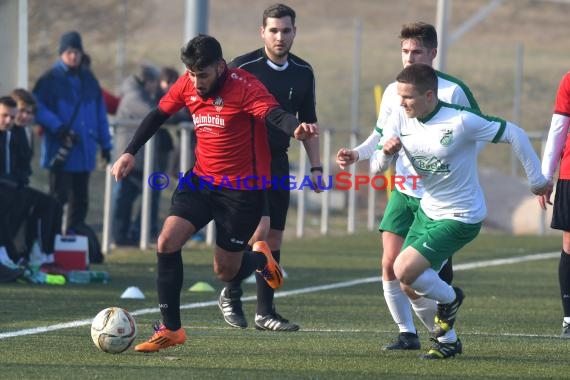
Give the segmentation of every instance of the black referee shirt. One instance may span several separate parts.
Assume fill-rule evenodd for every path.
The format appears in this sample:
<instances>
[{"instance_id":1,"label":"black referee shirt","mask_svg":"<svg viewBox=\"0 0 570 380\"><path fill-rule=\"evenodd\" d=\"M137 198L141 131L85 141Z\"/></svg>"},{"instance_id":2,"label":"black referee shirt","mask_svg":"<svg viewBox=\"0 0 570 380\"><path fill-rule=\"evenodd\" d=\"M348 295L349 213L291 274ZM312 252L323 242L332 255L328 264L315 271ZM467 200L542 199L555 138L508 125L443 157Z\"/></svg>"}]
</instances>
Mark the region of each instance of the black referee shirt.
<instances>
[{"instance_id":1,"label":"black referee shirt","mask_svg":"<svg viewBox=\"0 0 570 380\"><path fill-rule=\"evenodd\" d=\"M317 122L315 106L315 80L312 68L310 64L293 54L289 53L287 62L283 65L278 65L269 60L265 53L264 47L233 59L227 66L241 68L255 75L267 88L285 110L296 115L300 122L313 123ZM290 136L270 125L268 127L269 141L272 154L286 152L289 146Z\"/></svg>"}]
</instances>

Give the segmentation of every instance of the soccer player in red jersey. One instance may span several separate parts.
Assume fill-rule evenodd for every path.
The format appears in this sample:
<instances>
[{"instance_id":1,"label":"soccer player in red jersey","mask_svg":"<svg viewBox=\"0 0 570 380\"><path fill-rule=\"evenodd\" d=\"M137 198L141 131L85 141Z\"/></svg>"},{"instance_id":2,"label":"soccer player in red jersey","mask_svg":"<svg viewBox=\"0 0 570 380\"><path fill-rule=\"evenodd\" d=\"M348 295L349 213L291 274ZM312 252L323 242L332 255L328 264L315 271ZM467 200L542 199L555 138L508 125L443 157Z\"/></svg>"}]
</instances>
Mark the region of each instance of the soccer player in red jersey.
<instances>
[{"instance_id":1,"label":"soccer player in red jersey","mask_svg":"<svg viewBox=\"0 0 570 380\"><path fill-rule=\"evenodd\" d=\"M243 250L261 218L266 189L270 184L270 157L266 124L272 124L299 140L305 140L318 134L318 125L308 123L300 123L295 116L282 109L277 101L254 76L241 69L228 69L219 42L211 36L199 35L182 47L181 59L187 69L161 100L157 108L149 113L141 123L128 147L115 163L112 170L117 181L126 177L134 165L134 155L170 116L186 105L192 116L197 136L196 161L194 168L181 179L173 195L171 208L158 239L157 256L157 289L162 322L149 340L136 346L135 351L152 352L186 342L186 335L181 323L180 310L180 296L183 280L181 249L186 240L212 220L216 223L216 245L214 251L214 271L221 281L232 281L247 278L256 269L274 290L282 285L282 272L265 241L256 242L251 251Z\"/></svg>"},{"instance_id":2,"label":"soccer player in red jersey","mask_svg":"<svg viewBox=\"0 0 570 380\"><path fill-rule=\"evenodd\" d=\"M551 123L542 162L542 172L547 179L552 180L557 167L560 166L555 195L551 225L553 229L562 230L562 250L559 265L559 283L564 314L561 337L570 339L570 212L570 138L568 133L570 124L570 71L561 80L556 97ZM547 204L552 204L550 198L552 191L552 187L547 194L538 198L540 206L545 210Z\"/></svg>"}]
</instances>

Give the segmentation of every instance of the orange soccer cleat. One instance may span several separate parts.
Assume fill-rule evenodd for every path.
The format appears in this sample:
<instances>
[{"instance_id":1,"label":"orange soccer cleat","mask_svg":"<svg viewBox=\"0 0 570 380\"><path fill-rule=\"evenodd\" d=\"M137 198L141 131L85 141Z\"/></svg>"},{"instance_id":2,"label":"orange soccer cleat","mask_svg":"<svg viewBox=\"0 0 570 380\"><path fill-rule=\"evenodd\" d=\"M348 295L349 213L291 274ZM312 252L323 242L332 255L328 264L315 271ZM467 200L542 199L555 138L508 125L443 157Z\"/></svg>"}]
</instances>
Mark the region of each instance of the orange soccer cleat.
<instances>
[{"instance_id":1,"label":"orange soccer cleat","mask_svg":"<svg viewBox=\"0 0 570 380\"><path fill-rule=\"evenodd\" d=\"M181 328L175 331L169 330L162 324L154 326L155 332L148 341L137 345L134 349L139 352L157 352L162 349L184 343L186 339L186 335L185 330Z\"/></svg>"},{"instance_id":2,"label":"orange soccer cleat","mask_svg":"<svg viewBox=\"0 0 570 380\"><path fill-rule=\"evenodd\" d=\"M258 241L253 244L252 250L257 253L264 254L267 260L266 266L261 270L256 270L263 277L270 287L274 289L278 289L282 284L283 280L283 276L282 271L280 266L274 258L269 247L265 241Z\"/></svg>"}]
</instances>

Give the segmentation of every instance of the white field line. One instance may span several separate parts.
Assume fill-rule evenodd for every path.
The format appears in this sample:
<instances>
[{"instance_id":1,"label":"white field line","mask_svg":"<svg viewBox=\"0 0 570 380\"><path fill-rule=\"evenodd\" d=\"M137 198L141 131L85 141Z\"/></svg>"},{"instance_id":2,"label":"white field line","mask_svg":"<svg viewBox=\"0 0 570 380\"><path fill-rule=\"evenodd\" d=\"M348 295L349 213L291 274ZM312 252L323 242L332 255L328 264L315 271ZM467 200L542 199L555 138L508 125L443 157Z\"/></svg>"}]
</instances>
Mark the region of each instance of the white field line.
<instances>
[{"instance_id":1,"label":"white field line","mask_svg":"<svg viewBox=\"0 0 570 380\"><path fill-rule=\"evenodd\" d=\"M470 263L453 265L455 271L459 271L479 268L512 264L523 262L550 259L559 257L560 252L545 253L528 255L504 259L487 260ZM275 293L275 297L285 297L308 293L349 287L367 283L380 282L380 276L376 276L366 278L358 279L330 284L310 287L287 291L280 291ZM0 340L3 339L27 335L39 334L62 329L78 327L89 325L92 323L92 318L45 326L2 333L0 333ZM217 300L212 301L193 303L181 305L181 309L193 309L213 306L217 306ZM160 312L158 308L146 308L129 312L134 316ZM251 301L256 299L255 295L242 298L243 301ZM322 331L320 330L304 330L307 331ZM523 335L526 336L535 336L533 335Z\"/></svg>"},{"instance_id":2,"label":"white field line","mask_svg":"<svg viewBox=\"0 0 570 380\"><path fill-rule=\"evenodd\" d=\"M323 328L317 329L303 328L295 333L297 334L306 333L347 333L351 334L358 333L370 334L387 333L393 333L394 330L364 329L331 329ZM513 337L536 338L549 338L558 339L559 335L543 334L527 334L502 332L498 334L479 332L466 332L462 330L461 335L463 336L467 335L468 336L496 337L498 335L502 337ZM192 325L191 330L201 330L236 331L236 329L227 325L219 327L220 326Z\"/></svg>"}]
</instances>

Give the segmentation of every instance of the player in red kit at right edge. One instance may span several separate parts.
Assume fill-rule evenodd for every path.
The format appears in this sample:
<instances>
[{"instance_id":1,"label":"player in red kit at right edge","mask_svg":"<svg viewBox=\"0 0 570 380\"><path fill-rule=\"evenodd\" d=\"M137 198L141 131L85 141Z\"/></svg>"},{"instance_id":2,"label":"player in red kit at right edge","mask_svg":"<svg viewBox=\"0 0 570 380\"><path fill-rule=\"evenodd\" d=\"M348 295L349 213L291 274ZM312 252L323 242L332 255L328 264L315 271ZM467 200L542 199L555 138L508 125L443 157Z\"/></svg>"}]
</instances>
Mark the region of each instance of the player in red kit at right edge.
<instances>
[{"instance_id":1,"label":"player in red kit at right edge","mask_svg":"<svg viewBox=\"0 0 570 380\"><path fill-rule=\"evenodd\" d=\"M169 213L158 239L157 256L157 291L162 320L149 340L136 346L135 350L141 352L153 352L185 342L186 338L180 315L180 294L183 282L183 270L181 250L187 239L214 219L216 227L216 245L214 251L214 271L221 281L230 281L247 278L255 271L261 274L270 287L280 288L283 279L281 270L265 241L256 242L250 251L243 250L261 218L267 183L262 179L270 177L270 158L266 124L272 124L299 140L305 140L318 134L318 125L300 122L295 116L283 110L275 99L254 76L241 69L228 69L219 42L211 36L199 35L182 47L181 59L187 69L161 100L157 108L149 113L141 123L128 147L113 166L113 174L118 181L127 176L134 166L134 155L154 134L170 116L186 105L192 115L197 136L196 161L193 171L186 174L173 194ZM245 176L253 178L246 187L239 185ZM200 181L207 177L209 186Z\"/></svg>"},{"instance_id":2,"label":"player in red kit at right edge","mask_svg":"<svg viewBox=\"0 0 570 380\"><path fill-rule=\"evenodd\" d=\"M562 250L559 265L559 283L564 315L562 326L561 338L570 338L570 138L568 134L570 123L570 71L561 80L556 97L551 123L542 162L542 174L551 182L558 166L560 166L555 195L551 225L553 229L562 230ZM538 197L539 205L545 210L547 204L552 204L550 198L552 191L552 186L548 193Z\"/></svg>"}]
</instances>

